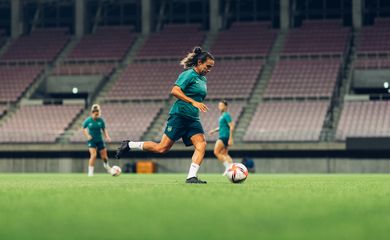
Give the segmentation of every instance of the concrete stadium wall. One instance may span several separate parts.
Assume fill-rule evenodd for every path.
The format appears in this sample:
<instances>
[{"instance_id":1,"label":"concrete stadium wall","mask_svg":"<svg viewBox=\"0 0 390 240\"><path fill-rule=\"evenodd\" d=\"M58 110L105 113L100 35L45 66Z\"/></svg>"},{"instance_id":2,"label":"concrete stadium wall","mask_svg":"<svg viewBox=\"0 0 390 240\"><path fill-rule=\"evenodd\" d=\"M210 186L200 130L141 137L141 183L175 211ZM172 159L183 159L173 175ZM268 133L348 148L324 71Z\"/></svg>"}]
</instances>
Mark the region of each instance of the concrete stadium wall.
<instances>
[{"instance_id":1,"label":"concrete stadium wall","mask_svg":"<svg viewBox=\"0 0 390 240\"><path fill-rule=\"evenodd\" d=\"M361 159L339 158L288 158L254 158L256 173L390 173L390 159ZM0 173L87 173L88 159L59 158L53 159L16 158L12 159L2 158L0 161ZM158 159L150 159L157 163L159 173L186 173L190 163L190 159L165 159L162 158ZM207 158L201 168L200 173L223 173L223 166L214 158ZM123 167L125 163L134 163L136 160L125 160L118 161L114 160L110 163ZM95 172L104 172L101 160L98 158ZM237 162L242 159L236 159Z\"/></svg>"}]
</instances>

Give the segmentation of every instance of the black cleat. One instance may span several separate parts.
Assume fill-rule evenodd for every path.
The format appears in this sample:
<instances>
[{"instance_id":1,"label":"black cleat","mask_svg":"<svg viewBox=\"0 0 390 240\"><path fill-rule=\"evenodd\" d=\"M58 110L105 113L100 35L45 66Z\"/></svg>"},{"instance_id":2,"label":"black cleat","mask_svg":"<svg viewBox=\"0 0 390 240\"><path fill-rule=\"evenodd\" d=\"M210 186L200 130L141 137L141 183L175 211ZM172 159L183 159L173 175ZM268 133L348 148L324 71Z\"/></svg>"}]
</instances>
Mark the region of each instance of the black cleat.
<instances>
[{"instance_id":1,"label":"black cleat","mask_svg":"<svg viewBox=\"0 0 390 240\"><path fill-rule=\"evenodd\" d=\"M128 152L130 151L130 147L128 146L129 140L123 140L119 148L117 149L115 157L116 159L120 159L120 157L124 154L122 153Z\"/></svg>"},{"instance_id":2,"label":"black cleat","mask_svg":"<svg viewBox=\"0 0 390 240\"><path fill-rule=\"evenodd\" d=\"M205 181L203 181L199 179L196 177L193 177L186 179L185 183L196 184L207 184L207 182Z\"/></svg>"}]
</instances>

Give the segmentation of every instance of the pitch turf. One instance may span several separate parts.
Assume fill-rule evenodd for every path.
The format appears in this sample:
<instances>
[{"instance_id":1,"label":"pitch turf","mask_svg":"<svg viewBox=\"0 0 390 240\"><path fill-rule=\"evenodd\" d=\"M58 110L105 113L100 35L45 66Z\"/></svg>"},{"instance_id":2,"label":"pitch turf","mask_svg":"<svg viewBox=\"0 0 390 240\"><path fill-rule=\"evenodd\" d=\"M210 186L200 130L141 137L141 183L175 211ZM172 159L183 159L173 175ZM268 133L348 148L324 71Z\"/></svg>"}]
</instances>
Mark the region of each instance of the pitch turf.
<instances>
[{"instance_id":1,"label":"pitch turf","mask_svg":"<svg viewBox=\"0 0 390 240\"><path fill-rule=\"evenodd\" d=\"M208 185L187 185L183 183L185 175L123 175L116 178L101 174L91 178L78 174L0 174L0 239L165 239L340 239L389 239L390 227L390 175L256 175L252 174L244 184L233 185L220 175L201 175L202 179L210 181Z\"/></svg>"}]
</instances>

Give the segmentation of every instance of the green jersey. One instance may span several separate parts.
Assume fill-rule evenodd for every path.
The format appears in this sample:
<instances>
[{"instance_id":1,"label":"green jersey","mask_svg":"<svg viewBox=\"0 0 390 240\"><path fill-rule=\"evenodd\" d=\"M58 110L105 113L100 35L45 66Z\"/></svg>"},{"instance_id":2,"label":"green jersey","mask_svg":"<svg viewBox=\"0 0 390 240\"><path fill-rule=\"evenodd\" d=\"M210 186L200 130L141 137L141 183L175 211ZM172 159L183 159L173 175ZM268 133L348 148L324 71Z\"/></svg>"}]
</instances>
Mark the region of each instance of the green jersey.
<instances>
[{"instance_id":1,"label":"green jersey","mask_svg":"<svg viewBox=\"0 0 390 240\"><path fill-rule=\"evenodd\" d=\"M181 88L185 95L193 99L198 102L203 102L207 94L207 79L203 76L199 75L193 68L187 70L180 74L175 84L177 86ZM199 109L195 107L191 104L184 101L178 99L173 105L169 113L171 115L178 115L195 120L199 120Z\"/></svg>"},{"instance_id":2,"label":"green jersey","mask_svg":"<svg viewBox=\"0 0 390 240\"><path fill-rule=\"evenodd\" d=\"M229 123L233 122L232 121L231 116L229 112L223 112L220 117L219 120L219 137L222 138L229 138L230 134L230 128Z\"/></svg>"},{"instance_id":3,"label":"green jersey","mask_svg":"<svg viewBox=\"0 0 390 240\"><path fill-rule=\"evenodd\" d=\"M105 128L105 122L102 118L98 118L95 120L91 117L89 117L84 121L83 126L84 129L87 128L89 133L92 137L92 141L98 142L103 141L102 134L102 130L106 129Z\"/></svg>"}]
</instances>

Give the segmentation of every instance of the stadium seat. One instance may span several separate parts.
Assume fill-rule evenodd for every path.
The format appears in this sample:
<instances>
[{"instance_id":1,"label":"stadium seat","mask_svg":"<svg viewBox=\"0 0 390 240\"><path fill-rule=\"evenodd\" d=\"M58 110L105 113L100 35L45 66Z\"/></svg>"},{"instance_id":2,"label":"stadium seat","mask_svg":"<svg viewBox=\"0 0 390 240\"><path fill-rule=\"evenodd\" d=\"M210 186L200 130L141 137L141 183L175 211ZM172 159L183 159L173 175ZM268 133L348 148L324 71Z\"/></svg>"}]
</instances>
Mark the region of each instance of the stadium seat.
<instances>
[{"instance_id":1,"label":"stadium seat","mask_svg":"<svg viewBox=\"0 0 390 240\"><path fill-rule=\"evenodd\" d=\"M272 29L272 26L270 22L234 22L230 28L219 33L212 47L211 46L211 51L216 57L233 56L266 56L269 52L272 47L272 45L276 38L277 34L277 30Z\"/></svg>"},{"instance_id":2,"label":"stadium seat","mask_svg":"<svg viewBox=\"0 0 390 240\"><path fill-rule=\"evenodd\" d=\"M26 106L22 106L9 118L0 126L0 142L14 143L25 142L54 143L56 140L65 130L81 110L83 106L79 105L31 105Z\"/></svg>"},{"instance_id":3,"label":"stadium seat","mask_svg":"<svg viewBox=\"0 0 390 240\"><path fill-rule=\"evenodd\" d=\"M371 137L390 136L390 123L389 119L390 113L390 101L357 101L355 102L345 102L344 106L339 122L336 135L336 139L343 141L348 137Z\"/></svg>"},{"instance_id":4,"label":"stadium seat","mask_svg":"<svg viewBox=\"0 0 390 240\"><path fill-rule=\"evenodd\" d=\"M0 60L5 61L44 61L48 62L53 61L55 57L59 54L69 40L68 30L64 28L47 28L43 29L36 29L32 31L29 35L25 35L20 37L12 42L9 47Z\"/></svg>"},{"instance_id":5,"label":"stadium seat","mask_svg":"<svg viewBox=\"0 0 390 240\"><path fill-rule=\"evenodd\" d=\"M244 136L243 140L250 142L273 141L319 141L322 128L329 105L329 101L306 101L302 102L266 102L258 106L254 115Z\"/></svg>"}]
</instances>

